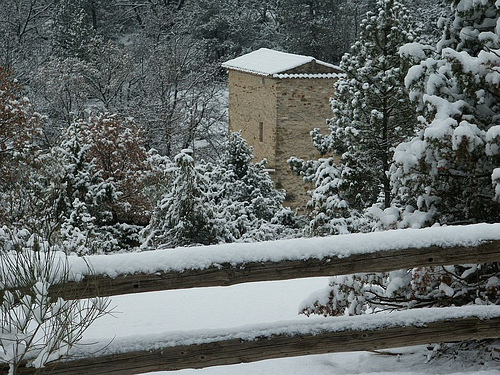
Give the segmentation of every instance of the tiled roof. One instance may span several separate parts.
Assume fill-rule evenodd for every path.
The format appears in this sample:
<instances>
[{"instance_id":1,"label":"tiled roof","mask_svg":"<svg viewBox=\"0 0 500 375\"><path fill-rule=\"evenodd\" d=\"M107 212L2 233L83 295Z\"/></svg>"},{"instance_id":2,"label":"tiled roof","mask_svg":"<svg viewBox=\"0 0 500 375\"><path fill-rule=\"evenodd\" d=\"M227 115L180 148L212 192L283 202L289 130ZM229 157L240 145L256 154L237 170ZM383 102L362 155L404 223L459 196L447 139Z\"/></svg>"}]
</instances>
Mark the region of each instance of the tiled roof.
<instances>
[{"instance_id":1,"label":"tiled roof","mask_svg":"<svg viewBox=\"0 0 500 375\"><path fill-rule=\"evenodd\" d=\"M273 78L281 78L279 79L288 78L338 78L339 74L340 73L298 73L296 74L272 74Z\"/></svg>"}]
</instances>

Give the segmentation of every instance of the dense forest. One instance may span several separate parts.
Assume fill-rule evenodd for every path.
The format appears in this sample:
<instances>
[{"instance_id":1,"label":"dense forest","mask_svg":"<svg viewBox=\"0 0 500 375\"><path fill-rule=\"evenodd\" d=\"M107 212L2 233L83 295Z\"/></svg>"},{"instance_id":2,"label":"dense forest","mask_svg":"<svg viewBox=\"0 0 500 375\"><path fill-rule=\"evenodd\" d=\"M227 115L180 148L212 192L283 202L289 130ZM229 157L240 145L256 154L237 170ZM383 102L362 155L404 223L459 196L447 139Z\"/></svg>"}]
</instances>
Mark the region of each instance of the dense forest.
<instances>
[{"instance_id":1,"label":"dense forest","mask_svg":"<svg viewBox=\"0 0 500 375\"><path fill-rule=\"evenodd\" d=\"M305 221L283 207L283 194L272 187L269 177L253 169L265 170L265 164L254 164L249 147L235 135L227 143L227 81L220 62L261 47L269 47L339 63L342 56L362 33L361 22L367 12L376 8L375 1L225 1L163 1L35 0L7 1L1 11L0 69L2 86L4 152L1 215L3 224L21 226L41 235L52 243L63 243L77 253L98 252L138 246L142 242L159 245L149 237L157 230L143 228L156 222L154 208L165 194L181 194L184 189L174 170L192 171L191 179L196 183L186 182L201 203L188 205L197 215L173 219L169 226L184 226L186 219L205 229L206 239L171 240L176 244L227 242L247 238L271 239L300 231ZM409 4L416 21L405 20L427 42L437 39L439 31L434 21L448 8L428 0ZM192 165L179 165L177 155L186 148L191 150ZM225 222L224 226L206 224L213 221ZM215 182L231 186L222 190ZM235 193L236 181L241 185Z\"/></svg>"},{"instance_id":2,"label":"dense forest","mask_svg":"<svg viewBox=\"0 0 500 375\"><path fill-rule=\"evenodd\" d=\"M400 1L392 0L265 0L143 0L3 0L0 9L0 213L2 252L50 249L78 255L296 237L334 235L357 232L500 221L500 2L493 0ZM253 160L252 150L239 133L227 134L227 81L220 63L261 47L308 55L339 65L342 73L335 84L327 135L315 129L310 140L323 156L317 160L289 159L290 168L312 184L309 212L301 216L284 206L285 192L275 189L264 162ZM324 297L305 308L304 314L356 314L391 309L434 306L499 303L499 264L405 270L389 274L355 275L334 279Z\"/></svg>"},{"instance_id":3,"label":"dense forest","mask_svg":"<svg viewBox=\"0 0 500 375\"><path fill-rule=\"evenodd\" d=\"M200 152L215 157L222 146L217 136L225 127L225 76L219 63L259 48L266 47L309 56L337 64L359 34L359 24L367 11L375 9L375 0L331 0L255 1L251 0L181 1L151 0L147 1L95 0L3 0L0 12L0 65L13 71L36 111L46 116L44 126L47 137L57 136L76 118L85 118L88 112L108 112L134 118L144 131L148 148L153 147L163 155L172 157L184 147L201 148ZM427 34L437 36L436 19L443 8L431 1L408 1L415 19Z\"/></svg>"}]
</instances>

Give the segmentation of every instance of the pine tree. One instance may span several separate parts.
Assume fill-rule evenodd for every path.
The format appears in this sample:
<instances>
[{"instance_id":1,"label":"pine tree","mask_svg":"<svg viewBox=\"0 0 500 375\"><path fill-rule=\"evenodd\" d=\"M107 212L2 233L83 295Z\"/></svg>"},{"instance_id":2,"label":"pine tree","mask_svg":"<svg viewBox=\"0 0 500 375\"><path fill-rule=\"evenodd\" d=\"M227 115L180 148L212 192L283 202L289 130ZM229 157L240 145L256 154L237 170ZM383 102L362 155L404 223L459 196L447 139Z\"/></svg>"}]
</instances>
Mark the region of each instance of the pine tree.
<instances>
[{"instance_id":1,"label":"pine tree","mask_svg":"<svg viewBox=\"0 0 500 375\"><path fill-rule=\"evenodd\" d=\"M244 138L238 132L234 132L229 135L228 146L225 161L226 168L232 173L226 173L227 179L227 185L226 195L235 201L248 202L254 215L258 218L269 221L282 207L284 199L284 192L275 189L269 174L265 172L266 164L265 160L257 163L253 162L253 149L249 146Z\"/></svg>"},{"instance_id":2,"label":"pine tree","mask_svg":"<svg viewBox=\"0 0 500 375\"><path fill-rule=\"evenodd\" d=\"M265 162L253 163L253 151L239 133L232 133L229 137L227 150L220 163L216 165L199 161L196 166L190 149L185 150L176 156L174 165L167 168L165 172L173 182L163 197L157 204L149 225L144 231L145 246L181 246L199 244L205 245L238 241L269 240L296 235L300 222L290 210L283 208L284 192L274 189L272 180L265 170Z\"/></svg>"},{"instance_id":3,"label":"pine tree","mask_svg":"<svg viewBox=\"0 0 500 375\"><path fill-rule=\"evenodd\" d=\"M85 125L83 129L83 143L89 147L85 157L87 162L92 163L109 190L112 194L101 202L101 211L106 211L109 215L109 219L101 223L98 228L100 241L106 244L106 251L112 251L132 248L140 244L140 231L148 224L157 198L161 195L159 185L163 175L163 165L167 159L146 151L143 133L131 118L124 118L115 114L106 113L92 116L85 120Z\"/></svg>"},{"instance_id":4,"label":"pine tree","mask_svg":"<svg viewBox=\"0 0 500 375\"><path fill-rule=\"evenodd\" d=\"M219 217L226 223L227 231L233 238L226 238L226 242L237 240L252 240L276 239L291 227L298 225L294 214L290 211L285 210L282 205L285 197L284 191L275 189L270 176L265 170L266 164L265 160L257 163L253 162L253 150L239 132L234 132L229 135L226 153L221 163L208 173L211 184L212 199L219 212Z\"/></svg>"},{"instance_id":5,"label":"pine tree","mask_svg":"<svg viewBox=\"0 0 500 375\"><path fill-rule=\"evenodd\" d=\"M475 2L464 0L451 1L452 16L439 21L444 35L435 48L413 44L403 49L420 62L409 70L406 80L410 88L410 96L417 105L421 129L415 137L397 147L394 158L396 162L392 169L392 178L400 198L411 206L405 211L426 220L414 220L414 226L499 221L498 195L496 189L500 150L500 69L500 30L497 26L500 14L500 5L494 0ZM500 267L498 263L475 265L459 265L443 267L426 267L392 272L388 274L346 276L333 279L326 295L309 303L303 312L339 315L346 313L357 314L376 309L403 309L421 307L478 304L500 304L498 292ZM434 49L435 56L426 57Z\"/></svg>"},{"instance_id":6,"label":"pine tree","mask_svg":"<svg viewBox=\"0 0 500 375\"><path fill-rule=\"evenodd\" d=\"M190 149L185 149L174 158L175 164L168 172L173 175L173 183L170 191L166 193L158 203L153 213L150 223L143 232L146 246L163 246L172 247L194 245L207 245L221 242L217 232L221 229L217 226L215 210L207 198L208 188L208 181L201 166L195 166L195 162Z\"/></svg>"},{"instance_id":7,"label":"pine tree","mask_svg":"<svg viewBox=\"0 0 500 375\"><path fill-rule=\"evenodd\" d=\"M15 192L11 191L2 203L2 207L11 206L5 223L21 226L57 245L62 245L67 251L81 254L91 252L107 252L127 249L139 245L139 232L148 223L156 198L162 193L158 186L162 175L165 158L145 150L140 133L132 121L113 115L105 114L74 122L63 131L60 143L54 146L38 150L29 163L24 162L23 168L17 168L18 179L22 177ZM14 193L19 196L13 200ZM14 203L18 204L14 211Z\"/></svg>"},{"instance_id":8,"label":"pine tree","mask_svg":"<svg viewBox=\"0 0 500 375\"><path fill-rule=\"evenodd\" d=\"M403 3L410 13L416 24L415 31L419 34L419 39L428 44L436 44L441 36L441 31L438 26L438 22L439 18L449 15L449 6L445 1L427 0L402 0Z\"/></svg>"},{"instance_id":9,"label":"pine tree","mask_svg":"<svg viewBox=\"0 0 500 375\"><path fill-rule=\"evenodd\" d=\"M47 196L50 196L54 206L56 220L60 226L60 230L54 234L56 238L51 239L57 243L62 243L67 251L73 251L79 254L103 250L106 246L93 241L97 238L98 227L106 225L112 221L112 213L106 209L106 203L116 199L116 193L110 183L103 180L102 173L89 158L90 145L84 142L84 134L87 124L83 121L74 123L63 132L63 139L60 145L53 148L50 158L60 165L56 168L47 171Z\"/></svg>"},{"instance_id":10,"label":"pine tree","mask_svg":"<svg viewBox=\"0 0 500 375\"><path fill-rule=\"evenodd\" d=\"M443 35L435 49L435 55L423 60L410 69L407 80L420 115L421 129L417 136L397 148L394 156L396 163L393 173L394 184L407 204L426 214L427 222L422 224L464 224L480 222L498 222L500 218L500 204L498 192L498 174L500 163L500 43L500 5L498 1L490 0L479 2L461 0L451 2L452 16L441 20ZM458 305L500 303L498 296L499 263L476 265L462 265L417 271L414 278L430 280L442 286L436 296L429 292L425 297L437 304L441 303ZM426 272L432 274L433 278L425 277Z\"/></svg>"},{"instance_id":11,"label":"pine tree","mask_svg":"<svg viewBox=\"0 0 500 375\"><path fill-rule=\"evenodd\" d=\"M341 233L360 230L363 223L361 215L366 208L378 203L384 208L389 207L392 201L390 182L387 174L391 165L391 158L394 147L414 131L412 117L414 112L409 100L404 81L409 62L399 56L399 47L414 40L410 17L405 9L399 2L392 0L379 0L377 13L369 12L361 25L359 40L351 47L351 52L343 56L340 66L344 73L335 84L335 96L332 100L333 117L329 122L330 135L322 137L317 129L311 133L317 149L324 154L332 151L341 156L321 159L313 163L292 159L291 164L296 168L309 169L309 180L316 182L310 203L313 216L309 230L313 234Z\"/></svg>"},{"instance_id":12,"label":"pine tree","mask_svg":"<svg viewBox=\"0 0 500 375\"><path fill-rule=\"evenodd\" d=\"M473 223L482 221L497 222L500 217L500 207L492 181L492 173L500 165L499 132L500 127L499 52L500 46L498 24L500 6L493 0L480 2L460 1L452 2L453 17L442 20L443 37L435 48L436 54L411 68L407 80L411 90L411 96L418 108L421 131L412 140L399 146L395 154L397 166L393 174L395 185L408 204L421 211L432 213L433 217L430 221L445 224Z\"/></svg>"}]
</instances>

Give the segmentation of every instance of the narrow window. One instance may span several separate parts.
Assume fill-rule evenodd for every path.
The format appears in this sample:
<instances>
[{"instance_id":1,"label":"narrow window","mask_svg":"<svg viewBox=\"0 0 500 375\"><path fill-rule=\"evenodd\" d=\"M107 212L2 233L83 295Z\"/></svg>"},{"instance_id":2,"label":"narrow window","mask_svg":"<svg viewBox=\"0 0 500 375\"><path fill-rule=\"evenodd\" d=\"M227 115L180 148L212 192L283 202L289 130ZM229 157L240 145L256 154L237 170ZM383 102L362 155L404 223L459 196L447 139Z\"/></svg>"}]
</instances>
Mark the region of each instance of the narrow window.
<instances>
[{"instance_id":1,"label":"narrow window","mask_svg":"<svg viewBox=\"0 0 500 375\"><path fill-rule=\"evenodd\" d=\"M263 142L263 137L264 129L263 122L259 122L259 141L262 142Z\"/></svg>"}]
</instances>

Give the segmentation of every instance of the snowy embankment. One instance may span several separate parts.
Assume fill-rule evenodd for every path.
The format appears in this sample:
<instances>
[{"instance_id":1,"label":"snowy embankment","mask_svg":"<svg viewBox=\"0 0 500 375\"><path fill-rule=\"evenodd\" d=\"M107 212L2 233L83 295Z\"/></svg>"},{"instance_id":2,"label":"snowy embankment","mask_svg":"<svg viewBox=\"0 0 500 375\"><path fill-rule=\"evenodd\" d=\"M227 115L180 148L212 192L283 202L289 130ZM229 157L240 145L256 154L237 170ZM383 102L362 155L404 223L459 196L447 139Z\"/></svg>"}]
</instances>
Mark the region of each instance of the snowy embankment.
<instances>
[{"instance_id":1,"label":"snowy embankment","mask_svg":"<svg viewBox=\"0 0 500 375\"><path fill-rule=\"evenodd\" d=\"M93 273L113 278L118 276L127 274L181 271L192 269L205 269L211 266L225 264L242 264L254 262L277 262L289 260L319 259L336 257L342 258L355 254L371 253L379 251L412 248L423 248L433 246L447 247L462 246L474 246L489 240L500 240L500 224L477 224L464 226L435 227L422 229L411 229L343 235L318 238L295 239L256 243L238 243L197 247L156 250L133 253L79 257L69 257L73 277L76 281L88 273L89 264Z\"/></svg>"}]
</instances>

